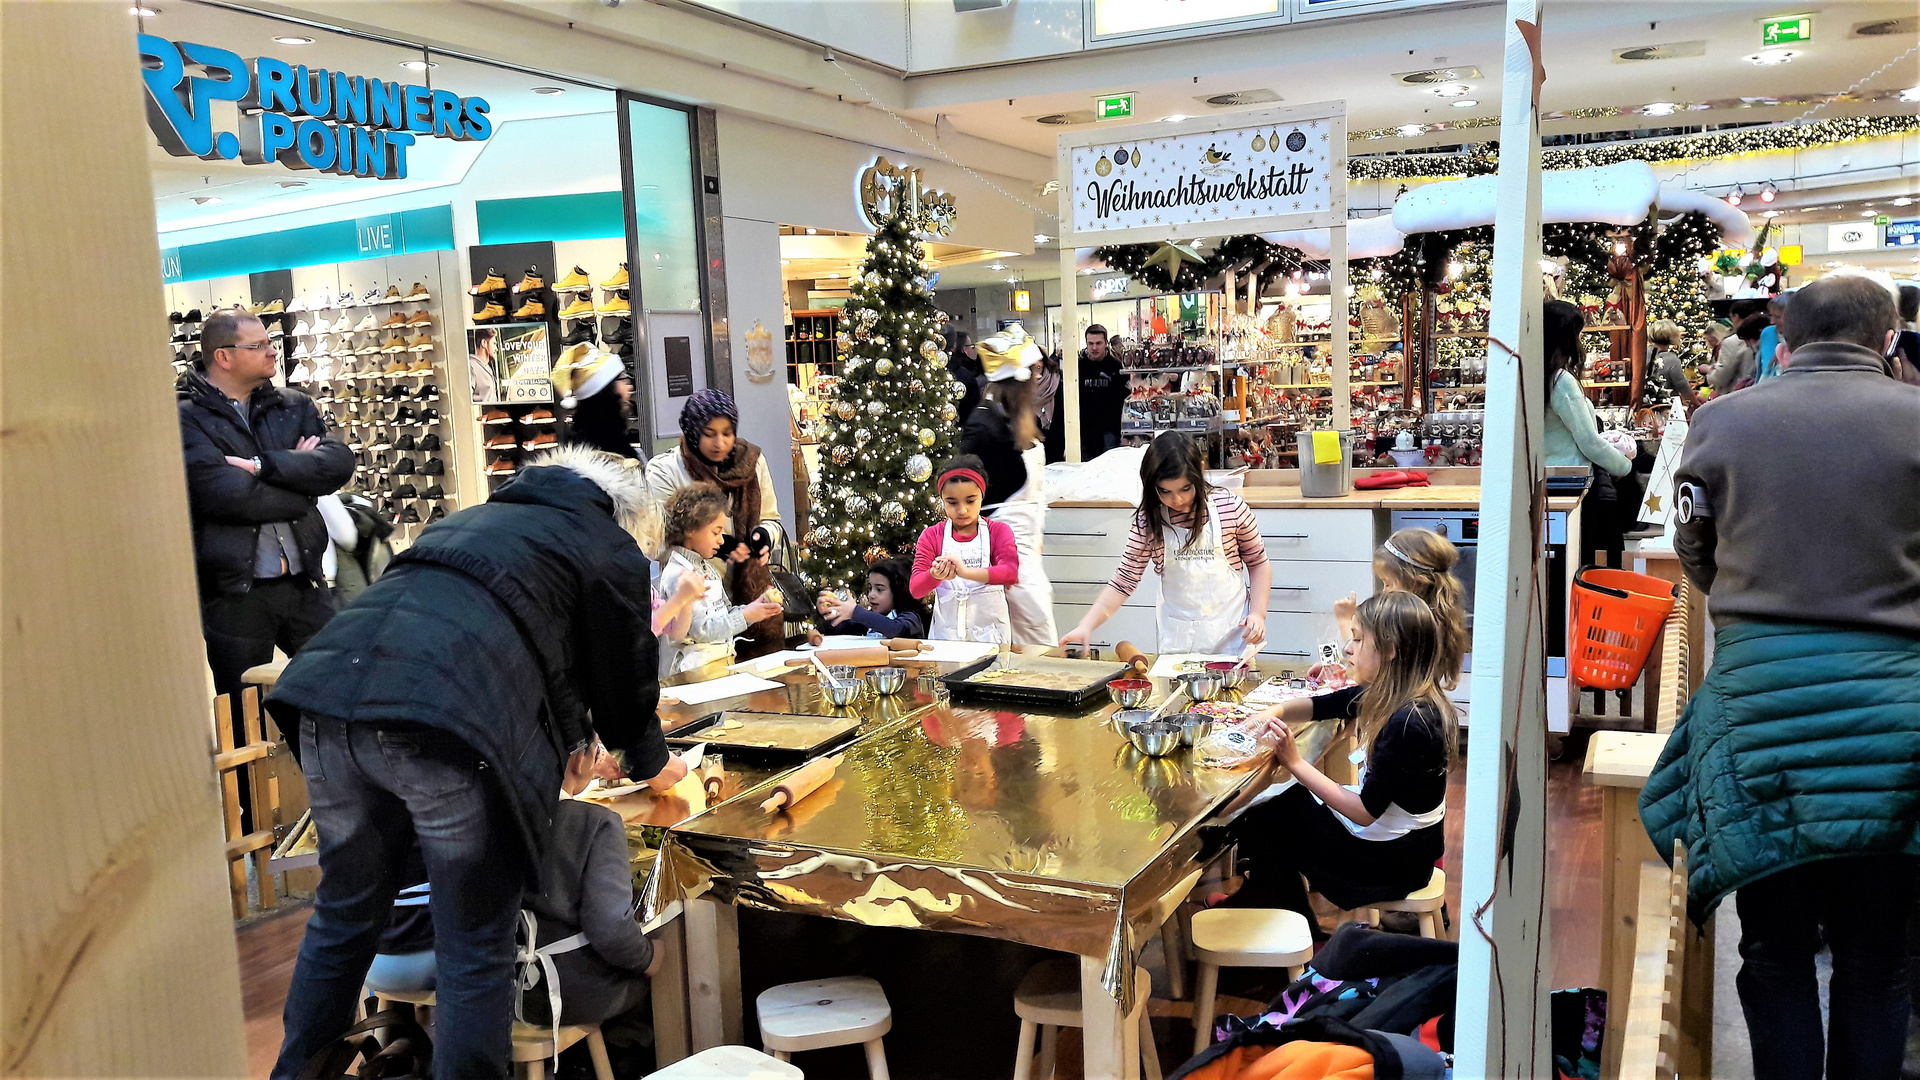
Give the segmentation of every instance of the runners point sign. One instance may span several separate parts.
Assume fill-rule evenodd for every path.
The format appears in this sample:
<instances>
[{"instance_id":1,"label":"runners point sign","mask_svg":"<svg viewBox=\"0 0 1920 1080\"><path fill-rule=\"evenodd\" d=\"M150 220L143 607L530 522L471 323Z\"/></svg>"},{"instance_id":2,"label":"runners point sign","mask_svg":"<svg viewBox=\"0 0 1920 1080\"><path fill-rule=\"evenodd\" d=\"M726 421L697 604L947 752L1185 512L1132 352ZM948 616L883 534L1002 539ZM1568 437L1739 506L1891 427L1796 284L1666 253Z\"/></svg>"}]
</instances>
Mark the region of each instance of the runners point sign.
<instances>
[{"instance_id":1,"label":"runners point sign","mask_svg":"<svg viewBox=\"0 0 1920 1080\"><path fill-rule=\"evenodd\" d=\"M263 164L275 160L289 168L379 179L406 179L408 150L421 137L469 141L488 139L493 130L488 101L432 88L295 65L264 56L247 61L229 50L142 34L138 38L149 125L164 150L175 156ZM238 132L213 131L212 103L231 101L239 110ZM188 64L200 66L208 74L188 74Z\"/></svg>"}]
</instances>

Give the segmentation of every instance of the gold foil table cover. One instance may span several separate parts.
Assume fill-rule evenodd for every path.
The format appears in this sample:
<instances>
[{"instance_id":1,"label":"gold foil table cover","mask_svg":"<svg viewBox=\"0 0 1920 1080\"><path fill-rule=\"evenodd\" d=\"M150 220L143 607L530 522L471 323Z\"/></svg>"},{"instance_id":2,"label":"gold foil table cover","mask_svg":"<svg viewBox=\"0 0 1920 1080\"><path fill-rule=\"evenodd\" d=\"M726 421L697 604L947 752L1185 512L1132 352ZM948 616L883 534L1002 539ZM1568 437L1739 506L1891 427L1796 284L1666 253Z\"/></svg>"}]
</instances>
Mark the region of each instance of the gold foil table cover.
<instances>
[{"instance_id":1,"label":"gold foil table cover","mask_svg":"<svg viewBox=\"0 0 1920 1080\"><path fill-rule=\"evenodd\" d=\"M1112 704L1072 713L940 707L866 733L845 748L835 779L787 813L765 815L751 790L669 830L641 903L643 919L676 901L706 898L738 905L834 918L869 925L943 930L1011 940L1106 961L1105 985L1126 1011L1132 1007L1131 973L1141 942L1152 935L1160 898L1217 852L1222 837L1205 825L1220 823L1228 803L1259 777L1259 769L1217 770L1191 766L1188 750L1159 760L1139 755L1107 721ZM1337 725L1325 722L1299 732L1305 751L1316 758L1332 740Z\"/></svg>"}]
</instances>

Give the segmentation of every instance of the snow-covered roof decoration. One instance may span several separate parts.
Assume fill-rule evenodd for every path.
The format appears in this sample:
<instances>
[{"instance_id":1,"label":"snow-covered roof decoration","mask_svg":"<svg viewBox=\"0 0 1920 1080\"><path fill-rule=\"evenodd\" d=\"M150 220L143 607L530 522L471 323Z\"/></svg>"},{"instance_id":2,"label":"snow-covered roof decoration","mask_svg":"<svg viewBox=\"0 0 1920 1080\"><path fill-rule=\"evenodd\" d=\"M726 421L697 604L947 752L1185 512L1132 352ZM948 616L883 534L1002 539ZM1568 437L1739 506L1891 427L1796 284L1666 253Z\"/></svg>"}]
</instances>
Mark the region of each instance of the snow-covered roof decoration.
<instances>
[{"instance_id":1,"label":"snow-covered roof decoration","mask_svg":"<svg viewBox=\"0 0 1920 1080\"><path fill-rule=\"evenodd\" d=\"M1397 228L1392 214L1349 219L1347 230L1348 258L1353 259L1371 258L1399 253L1404 247L1405 234ZM1309 259L1320 260L1329 258L1331 253L1330 229L1317 229L1264 233L1260 235L1271 243L1296 249Z\"/></svg>"},{"instance_id":2,"label":"snow-covered roof decoration","mask_svg":"<svg viewBox=\"0 0 1920 1080\"><path fill-rule=\"evenodd\" d=\"M1722 200L1691 190L1661 188L1649 163L1637 160L1590 168L1545 171L1542 175L1542 223L1596 222L1624 226L1641 223L1655 205L1671 214L1700 211L1717 225L1725 242L1742 246L1750 240L1753 231L1745 214ZM1495 221L1498 179L1494 174L1433 183L1415 189L1398 200L1393 211L1394 226L1404 233L1435 232L1491 224Z\"/></svg>"},{"instance_id":3,"label":"snow-covered roof decoration","mask_svg":"<svg viewBox=\"0 0 1920 1080\"><path fill-rule=\"evenodd\" d=\"M1702 213L1719 228L1723 244L1734 247L1744 247L1751 243L1754 230L1747 214L1722 199L1697 190L1661 188L1658 195L1658 208L1664 214L1677 215L1696 211Z\"/></svg>"}]
</instances>

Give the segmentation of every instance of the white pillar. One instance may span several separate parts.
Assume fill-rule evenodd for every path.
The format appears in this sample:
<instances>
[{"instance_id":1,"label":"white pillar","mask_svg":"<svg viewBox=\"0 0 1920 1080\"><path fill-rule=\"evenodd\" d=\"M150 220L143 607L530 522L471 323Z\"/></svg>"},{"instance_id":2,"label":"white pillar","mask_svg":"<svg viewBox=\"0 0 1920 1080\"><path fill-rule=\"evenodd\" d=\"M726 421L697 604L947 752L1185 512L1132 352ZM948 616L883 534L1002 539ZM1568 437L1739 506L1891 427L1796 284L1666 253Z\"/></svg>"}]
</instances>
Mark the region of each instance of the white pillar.
<instances>
[{"instance_id":1,"label":"white pillar","mask_svg":"<svg viewBox=\"0 0 1920 1080\"><path fill-rule=\"evenodd\" d=\"M1064 447L1067 461L1077 462L1081 460L1080 382L1077 358L1081 340L1078 330L1077 303L1078 280L1077 267L1077 250L1062 236L1059 253L1061 270L1061 314L1062 386L1059 399L1065 422ZM1061 196L1063 221L1069 220L1071 193L1063 186Z\"/></svg>"},{"instance_id":2,"label":"white pillar","mask_svg":"<svg viewBox=\"0 0 1920 1080\"><path fill-rule=\"evenodd\" d=\"M1331 427L1338 431L1348 430L1351 424L1351 406L1349 328L1347 315L1349 282L1348 233L1344 213L1330 229L1330 278L1329 287L1332 340L1332 408ZM1330 181L1344 183L1343 175Z\"/></svg>"},{"instance_id":3,"label":"white pillar","mask_svg":"<svg viewBox=\"0 0 1920 1080\"><path fill-rule=\"evenodd\" d=\"M1473 743L1468 766L1461 895L1455 1074L1476 1077L1529 1077L1548 1073L1548 985L1552 970L1546 892L1545 641L1546 610L1541 554L1545 504L1541 454L1544 412L1540 326L1542 295L1539 259L1540 161L1533 55L1517 24L1537 20L1537 0L1507 0L1503 104L1489 343L1472 679Z\"/></svg>"}]
</instances>

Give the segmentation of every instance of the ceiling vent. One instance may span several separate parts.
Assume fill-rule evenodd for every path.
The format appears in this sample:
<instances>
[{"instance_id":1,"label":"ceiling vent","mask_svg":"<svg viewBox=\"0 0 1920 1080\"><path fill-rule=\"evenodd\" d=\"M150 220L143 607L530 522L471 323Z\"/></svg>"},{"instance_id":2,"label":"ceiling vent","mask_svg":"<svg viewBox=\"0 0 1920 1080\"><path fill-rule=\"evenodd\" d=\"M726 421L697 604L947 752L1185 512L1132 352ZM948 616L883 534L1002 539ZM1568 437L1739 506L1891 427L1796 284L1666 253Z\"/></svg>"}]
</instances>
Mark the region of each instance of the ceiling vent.
<instances>
[{"instance_id":1,"label":"ceiling vent","mask_svg":"<svg viewBox=\"0 0 1920 1080\"><path fill-rule=\"evenodd\" d=\"M1197 96L1196 99L1214 108L1224 108L1276 102L1283 100L1281 95L1271 89L1262 88L1210 95Z\"/></svg>"},{"instance_id":2,"label":"ceiling vent","mask_svg":"<svg viewBox=\"0 0 1920 1080\"><path fill-rule=\"evenodd\" d=\"M1076 110L1067 112L1055 113L1024 118L1033 122L1047 126L1073 126L1092 123L1096 118L1092 110Z\"/></svg>"},{"instance_id":3,"label":"ceiling vent","mask_svg":"<svg viewBox=\"0 0 1920 1080\"><path fill-rule=\"evenodd\" d=\"M1858 37L1871 37L1897 35L1910 36L1920 32L1920 16L1910 16L1905 18L1859 23L1852 28L1852 35Z\"/></svg>"},{"instance_id":4,"label":"ceiling vent","mask_svg":"<svg viewBox=\"0 0 1920 1080\"><path fill-rule=\"evenodd\" d=\"M1688 41L1643 46L1614 50L1614 62L1630 62L1701 56L1705 54L1707 43L1703 40Z\"/></svg>"},{"instance_id":5,"label":"ceiling vent","mask_svg":"<svg viewBox=\"0 0 1920 1080\"><path fill-rule=\"evenodd\" d=\"M1459 66L1393 74L1392 78L1403 85L1418 86L1426 86L1447 83L1468 82L1483 77L1479 68L1472 66Z\"/></svg>"}]
</instances>

